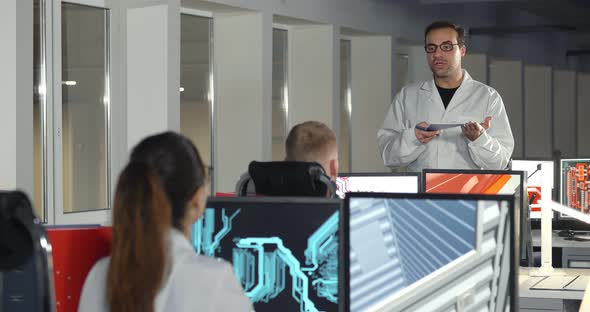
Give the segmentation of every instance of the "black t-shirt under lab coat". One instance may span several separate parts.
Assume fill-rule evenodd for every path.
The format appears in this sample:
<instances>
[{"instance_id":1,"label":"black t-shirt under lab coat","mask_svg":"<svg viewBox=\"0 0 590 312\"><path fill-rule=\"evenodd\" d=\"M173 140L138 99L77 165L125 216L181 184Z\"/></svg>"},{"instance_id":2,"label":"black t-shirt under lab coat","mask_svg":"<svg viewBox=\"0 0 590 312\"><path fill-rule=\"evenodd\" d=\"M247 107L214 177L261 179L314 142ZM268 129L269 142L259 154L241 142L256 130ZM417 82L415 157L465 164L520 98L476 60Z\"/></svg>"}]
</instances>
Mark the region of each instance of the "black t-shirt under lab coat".
<instances>
[{"instance_id":1,"label":"black t-shirt under lab coat","mask_svg":"<svg viewBox=\"0 0 590 312\"><path fill-rule=\"evenodd\" d=\"M443 104L445 108L446 109L451 100L454 95L454 94L458 88L453 88L449 89L440 87L438 85L436 86L441 97Z\"/></svg>"}]
</instances>

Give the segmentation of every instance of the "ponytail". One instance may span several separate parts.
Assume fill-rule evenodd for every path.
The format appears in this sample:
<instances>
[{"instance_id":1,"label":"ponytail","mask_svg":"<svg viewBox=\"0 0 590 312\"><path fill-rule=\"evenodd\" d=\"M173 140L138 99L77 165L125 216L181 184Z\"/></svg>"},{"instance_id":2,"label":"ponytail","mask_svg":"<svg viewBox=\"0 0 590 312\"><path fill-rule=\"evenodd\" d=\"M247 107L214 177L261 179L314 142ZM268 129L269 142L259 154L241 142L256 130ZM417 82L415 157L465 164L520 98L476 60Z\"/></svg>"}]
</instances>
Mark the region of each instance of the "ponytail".
<instances>
[{"instance_id":1,"label":"ponytail","mask_svg":"<svg viewBox=\"0 0 590 312\"><path fill-rule=\"evenodd\" d=\"M143 311L153 312L155 298L164 281L166 269L169 265L167 257L168 239L171 226L172 210L168 199L156 171L145 163L132 161L128 164L120 175L115 196L113 214L113 239L112 254L108 270L107 281L107 300L110 312L120 312Z\"/></svg>"}]
</instances>

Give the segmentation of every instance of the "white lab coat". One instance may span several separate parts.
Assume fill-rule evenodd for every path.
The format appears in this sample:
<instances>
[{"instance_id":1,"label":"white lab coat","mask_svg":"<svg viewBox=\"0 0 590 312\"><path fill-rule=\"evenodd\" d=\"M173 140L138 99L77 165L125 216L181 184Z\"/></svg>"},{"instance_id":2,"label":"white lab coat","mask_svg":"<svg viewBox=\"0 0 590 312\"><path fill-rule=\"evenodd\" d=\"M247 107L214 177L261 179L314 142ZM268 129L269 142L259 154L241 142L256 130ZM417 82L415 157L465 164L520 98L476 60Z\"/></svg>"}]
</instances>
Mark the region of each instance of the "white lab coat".
<instances>
[{"instance_id":1,"label":"white lab coat","mask_svg":"<svg viewBox=\"0 0 590 312\"><path fill-rule=\"evenodd\" d=\"M179 230L172 230L170 234L172 255L172 265L170 273L155 299L155 312L171 311L241 311L248 312L253 311L251 303L245 295L241 286L235 277L232 268L229 263L208 257L197 255L186 237ZM110 256L98 261L91 270L84 284L79 304L79 312L109 312L106 296L106 282ZM122 280L126 276L121 276Z\"/></svg>"},{"instance_id":2,"label":"white lab coat","mask_svg":"<svg viewBox=\"0 0 590 312\"><path fill-rule=\"evenodd\" d=\"M471 78L465 69L462 85L457 89L446 110L433 80L410 84L399 92L387 112L382 127L378 132L378 145L385 165L392 168L407 166L408 171L419 172L425 168L448 169L506 169L514 149L514 141L509 122L502 99L496 90ZM460 127L443 130L442 134L426 144L422 144L416 137L414 127L424 121L430 124L439 123L465 123L469 121L483 122L486 116L492 116L491 127L482 134L479 138L472 142L463 135Z\"/></svg>"}]
</instances>

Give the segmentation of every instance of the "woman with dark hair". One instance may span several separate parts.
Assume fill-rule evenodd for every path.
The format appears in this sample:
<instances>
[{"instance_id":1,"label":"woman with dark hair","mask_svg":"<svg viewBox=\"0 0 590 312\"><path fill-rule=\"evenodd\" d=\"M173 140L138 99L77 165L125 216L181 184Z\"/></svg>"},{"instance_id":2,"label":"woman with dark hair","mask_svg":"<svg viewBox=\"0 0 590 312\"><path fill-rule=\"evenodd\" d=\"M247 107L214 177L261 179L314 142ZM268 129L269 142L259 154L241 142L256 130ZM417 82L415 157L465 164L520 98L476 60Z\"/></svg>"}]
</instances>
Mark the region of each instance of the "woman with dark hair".
<instances>
[{"instance_id":1,"label":"woman with dark hair","mask_svg":"<svg viewBox=\"0 0 590 312\"><path fill-rule=\"evenodd\" d=\"M89 273L83 288L78 311L108 311L113 312L152 311L253 311L252 306L235 277L231 267L228 263L197 255L189 241L191 226L204 213L207 191L205 167L196 148L187 138L171 131L146 138L133 149L129 162L120 175L115 196L113 212L113 242L111 256L98 261Z\"/></svg>"}]
</instances>

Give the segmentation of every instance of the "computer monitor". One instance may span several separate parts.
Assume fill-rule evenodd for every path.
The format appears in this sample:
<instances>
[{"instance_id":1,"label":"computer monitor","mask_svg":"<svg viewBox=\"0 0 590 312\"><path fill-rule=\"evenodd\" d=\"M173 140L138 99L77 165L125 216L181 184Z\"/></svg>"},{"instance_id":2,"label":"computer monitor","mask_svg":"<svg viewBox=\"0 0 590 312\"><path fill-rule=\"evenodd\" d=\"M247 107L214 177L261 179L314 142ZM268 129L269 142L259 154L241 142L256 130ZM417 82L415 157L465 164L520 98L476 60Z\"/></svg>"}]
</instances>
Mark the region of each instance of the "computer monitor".
<instances>
[{"instance_id":1,"label":"computer monitor","mask_svg":"<svg viewBox=\"0 0 590 312\"><path fill-rule=\"evenodd\" d=\"M525 171L527 178L527 189L530 211L530 216L531 220L540 220L541 216L541 200L550 200L553 198L554 178L554 173L555 167L553 161L537 160L512 160L512 170Z\"/></svg>"},{"instance_id":2,"label":"computer monitor","mask_svg":"<svg viewBox=\"0 0 590 312\"><path fill-rule=\"evenodd\" d=\"M520 255L522 266L531 266L533 263L533 255L531 224L529 215L527 190L527 186L524 171L490 170L455 170L433 169L423 169L423 184L422 188L424 192L429 193L466 194L487 194L510 195L517 195L520 201L515 201L515 210L518 214L516 220L521 220L515 225L520 237L522 249Z\"/></svg>"},{"instance_id":3,"label":"computer monitor","mask_svg":"<svg viewBox=\"0 0 590 312\"><path fill-rule=\"evenodd\" d=\"M511 311L509 307L517 307L517 258L515 252L519 242L514 225L513 196L501 195L394 194L379 193L347 193L343 214L343 255L340 262L345 270L343 297L345 311L435 311L452 310L458 307L466 311L486 310L495 311Z\"/></svg>"},{"instance_id":4,"label":"computer monitor","mask_svg":"<svg viewBox=\"0 0 590 312\"><path fill-rule=\"evenodd\" d=\"M197 253L224 259L232 263L235 274L257 311L334 311L338 309L338 275L339 229L341 200L319 198L249 197L238 197L234 198L209 198L203 217L193 225L192 236L192 243Z\"/></svg>"},{"instance_id":5,"label":"computer monitor","mask_svg":"<svg viewBox=\"0 0 590 312\"><path fill-rule=\"evenodd\" d=\"M562 159L560 162L560 189L559 194L560 202L564 205L578 210L586 214L590 214L590 159ZM589 225L563 214L559 214L559 220L556 227L560 229L581 230L590 230Z\"/></svg>"},{"instance_id":6,"label":"computer monitor","mask_svg":"<svg viewBox=\"0 0 590 312\"><path fill-rule=\"evenodd\" d=\"M524 194L523 182L524 180L524 171L488 170L454 170L432 169L423 169L423 190L427 193L471 194L488 194L511 195L517 192Z\"/></svg>"},{"instance_id":7,"label":"computer monitor","mask_svg":"<svg viewBox=\"0 0 590 312\"><path fill-rule=\"evenodd\" d=\"M350 192L372 192L395 193L418 193L421 183L420 184L421 173L340 173L336 180L337 194L340 198L344 198L345 193Z\"/></svg>"}]
</instances>

